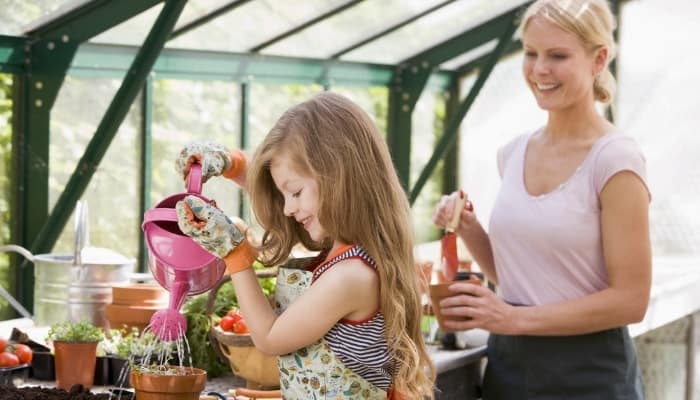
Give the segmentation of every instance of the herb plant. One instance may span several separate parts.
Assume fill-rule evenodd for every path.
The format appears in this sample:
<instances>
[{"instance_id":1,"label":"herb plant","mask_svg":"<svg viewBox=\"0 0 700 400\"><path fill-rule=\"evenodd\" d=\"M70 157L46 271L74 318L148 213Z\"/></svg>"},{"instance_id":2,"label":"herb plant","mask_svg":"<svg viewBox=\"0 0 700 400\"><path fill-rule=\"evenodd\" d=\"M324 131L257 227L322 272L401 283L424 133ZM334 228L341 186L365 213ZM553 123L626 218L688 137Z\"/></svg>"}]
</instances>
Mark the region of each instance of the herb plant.
<instances>
[{"instance_id":1,"label":"herb plant","mask_svg":"<svg viewBox=\"0 0 700 400\"><path fill-rule=\"evenodd\" d=\"M67 321L54 324L49 329L46 340L53 342L58 341L81 342L101 342L104 338L104 332L101 327L97 327L86 321L76 322Z\"/></svg>"}]
</instances>

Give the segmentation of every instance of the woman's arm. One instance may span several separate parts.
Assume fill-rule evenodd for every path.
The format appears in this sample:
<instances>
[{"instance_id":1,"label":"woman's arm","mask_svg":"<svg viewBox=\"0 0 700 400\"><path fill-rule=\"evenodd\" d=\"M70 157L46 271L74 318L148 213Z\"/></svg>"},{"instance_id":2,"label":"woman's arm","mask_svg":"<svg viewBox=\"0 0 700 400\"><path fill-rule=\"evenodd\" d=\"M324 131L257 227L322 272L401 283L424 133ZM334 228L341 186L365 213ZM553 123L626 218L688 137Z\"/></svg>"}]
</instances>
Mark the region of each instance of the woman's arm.
<instances>
[{"instance_id":1,"label":"woman's arm","mask_svg":"<svg viewBox=\"0 0 700 400\"><path fill-rule=\"evenodd\" d=\"M460 330L480 327L495 333L529 335L562 335L585 334L641 321L647 309L651 285L651 249L649 233L648 213L649 197L645 186L634 173L623 171L613 176L604 187L600 195L601 207L601 230L604 260L609 280L608 288L582 298L556 304L526 307L516 307L504 303L486 288L474 285L455 283L451 288L463 294L442 301L443 311L449 314L469 316L473 320L451 324L450 328Z\"/></svg>"}]
</instances>

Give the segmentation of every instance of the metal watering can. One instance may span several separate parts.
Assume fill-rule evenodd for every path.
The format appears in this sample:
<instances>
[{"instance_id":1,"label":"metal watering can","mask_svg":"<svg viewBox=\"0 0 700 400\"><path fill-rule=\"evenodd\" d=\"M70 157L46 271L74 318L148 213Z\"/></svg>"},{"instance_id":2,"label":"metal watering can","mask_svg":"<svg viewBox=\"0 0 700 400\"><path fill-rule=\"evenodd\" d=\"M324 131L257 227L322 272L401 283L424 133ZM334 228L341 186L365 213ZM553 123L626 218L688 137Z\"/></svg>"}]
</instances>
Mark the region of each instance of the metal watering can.
<instances>
[{"instance_id":1,"label":"metal watering can","mask_svg":"<svg viewBox=\"0 0 700 400\"><path fill-rule=\"evenodd\" d=\"M67 253L33 254L22 246L12 244L0 246L0 252L17 252L34 264L34 323L39 326L48 326L58 322L88 320L94 325L109 328L105 312L106 307L112 300L112 286L129 282L136 260L124 256L109 249L89 246L88 213L87 203L78 201L74 212L75 224L75 246L73 254ZM3 289L0 286L0 293L23 317L32 318L28 311Z\"/></svg>"},{"instance_id":2,"label":"metal watering can","mask_svg":"<svg viewBox=\"0 0 700 400\"><path fill-rule=\"evenodd\" d=\"M170 292L168 309L158 311L152 317L150 323L151 330L160 340L171 341L176 340L185 334L187 326L186 319L179 311L187 296L202 293L212 288L224 274L225 266L223 260L209 253L179 229L175 207L178 201L189 195L195 195L210 203L210 200L201 195L202 183L201 164L195 163L191 167L187 180L187 192L172 195L164 199L151 209L145 212L142 227L149 252L148 261L149 268L155 279L161 286Z\"/></svg>"}]
</instances>

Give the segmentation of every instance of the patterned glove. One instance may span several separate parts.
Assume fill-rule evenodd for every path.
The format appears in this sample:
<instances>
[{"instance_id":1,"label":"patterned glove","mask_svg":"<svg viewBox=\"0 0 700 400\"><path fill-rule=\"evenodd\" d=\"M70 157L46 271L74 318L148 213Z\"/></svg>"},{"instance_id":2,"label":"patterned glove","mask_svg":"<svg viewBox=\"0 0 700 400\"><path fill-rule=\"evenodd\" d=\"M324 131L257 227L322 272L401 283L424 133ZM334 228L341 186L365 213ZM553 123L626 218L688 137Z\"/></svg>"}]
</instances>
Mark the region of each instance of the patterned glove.
<instances>
[{"instance_id":1,"label":"patterned glove","mask_svg":"<svg viewBox=\"0 0 700 400\"><path fill-rule=\"evenodd\" d=\"M178 218L178 225L183 233L187 235L197 242L207 251L220 258L224 258L241 244L244 240L245 236L233 222L220 210L198 197L189 195L175 205Z\"/></svg>"},{"instance_id":2,"label":"patterned glove","mask_svg":"<svg viewBox=\"0 0 700 400\"><path fill-rule=\"evenodd\" d=\"M199 162L202 166L202 181L205 182L211 177L223 174L231 165L231 159L230 152L222 145L212 142L192 142L186 145L180 152L176 160L176 169L185 179L193 162Z\"/></svg>"}]
</instances>

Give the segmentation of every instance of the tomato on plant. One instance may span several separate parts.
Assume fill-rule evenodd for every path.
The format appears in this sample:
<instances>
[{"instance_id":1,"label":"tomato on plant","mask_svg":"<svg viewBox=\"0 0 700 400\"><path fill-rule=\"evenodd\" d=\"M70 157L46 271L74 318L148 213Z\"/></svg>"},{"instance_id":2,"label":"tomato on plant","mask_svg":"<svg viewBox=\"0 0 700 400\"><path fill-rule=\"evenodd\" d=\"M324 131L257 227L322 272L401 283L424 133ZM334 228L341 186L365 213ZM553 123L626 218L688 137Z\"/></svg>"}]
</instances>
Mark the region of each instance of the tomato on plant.
<instances>
[{"instance_id":1,"label":"tomato on plant","mask_svg":"<svg viewBox=\"0 0 700 400\"><path fill-rule=\"evenodd\" d=\"M33 352L30 347L24 344L16 344L9 347L14 348L14 354L18 357L20 364L25 364L30 363L33 357Z\"/></svg>"},{"instance_id":2,"label":"tomato on plant","mask_svg":"<svg viewBox=\"0 0 700 400\"><path fill-rule=\"evenodd\" d=\"M233 327L235 322L233 318L227 315L227 316L222 317L220 321L220 326L223 331L231 331Z\"/></svg>"},{"instance_id":3,"label":"tomato on plant","mask_svg":"<svg viewBox=\"0 0 700 400\"><path fill-rule=\"evenodd\" d=\"M249 333L249 331L246 323L245 320L241 319L233 325L233 332L239 334L245 334Z\"/></svg>"},{"instance_id":4,"label":"tomato on plant","mask_svg":"<svg viewBox=\"0 0 700 400\"><path fill-rule=\"evenodd\" d=\"M8 352L3 351L0 355L0 367L11 367L19 365L20 363L18 358L15 354Z\"/></svg>"}]
</instances>

